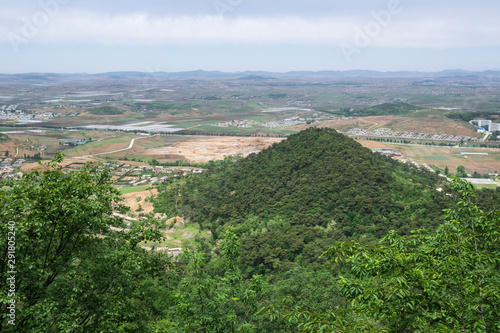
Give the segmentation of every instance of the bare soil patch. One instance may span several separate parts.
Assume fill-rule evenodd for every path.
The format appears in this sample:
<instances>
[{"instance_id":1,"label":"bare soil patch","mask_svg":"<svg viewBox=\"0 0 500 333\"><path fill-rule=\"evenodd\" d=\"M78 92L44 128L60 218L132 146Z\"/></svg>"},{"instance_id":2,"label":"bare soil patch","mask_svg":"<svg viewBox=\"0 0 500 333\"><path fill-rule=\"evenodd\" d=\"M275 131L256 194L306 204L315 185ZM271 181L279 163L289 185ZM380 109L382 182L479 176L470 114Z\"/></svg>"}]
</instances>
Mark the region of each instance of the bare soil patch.
<instances>
[{"instance_id":1,"label":"bare soil patch","mask_svg":"<svg viewBox=\"0 0 500 333\"><path fill-rule=\"evenodd\" d=\"M283 138L247 137L198 137L174 143L168 146L148 149L143 154L157 158L170 158L185 159L194 162L203 162L213 160L222 159L227 156L240 154L246 156L254 152L258 152L268 147L274 143L280 142Z\"/></svg>"},{"instance_id":2,"label":"bare soil patch","mask_svg":"<svg viewBox=\"0 0 500 333\"><path fill-rule=\"evenodd\" d=\"M88 158L64 158L64 160L59 164L63 167L67 167L73 164L82 164L88 162L95 162L96 160ZM33 162L35 163L30 163L22 165L19 169L23 172L30 172L37 169L44 170L44 166L42 165L42 166L37 162ZM42 161L42 164L44 164L48 162L49 161Z\"/></svg>"},{"instance_id":3,"label":"bare soil patch","mask_svg":"<svg viewBox=\"0 0 500 333\"><path fill-rule=\"evenodd\" d=\"M124 194L122 195L124 199L124 204L130 208L132 213L143 213L147 214L153 212L153 203L149 202L146 202L146 198L151 197L149 196L158 194L158 190L154 189L138 192ZM140 207L143 209L140 211L136 211Z\"/></svg>"},{"instance_id":4,"label":"bare soil patch","mask_svg":"<svg viewBox=\"0 0 500 333\"><path fill-rule=\"evenodd\" d=\"M371 149L382 148L393 148L383 143L375 141L369 140L355 140L359 143L364 147Z\"/></svg>"}]
</instances>

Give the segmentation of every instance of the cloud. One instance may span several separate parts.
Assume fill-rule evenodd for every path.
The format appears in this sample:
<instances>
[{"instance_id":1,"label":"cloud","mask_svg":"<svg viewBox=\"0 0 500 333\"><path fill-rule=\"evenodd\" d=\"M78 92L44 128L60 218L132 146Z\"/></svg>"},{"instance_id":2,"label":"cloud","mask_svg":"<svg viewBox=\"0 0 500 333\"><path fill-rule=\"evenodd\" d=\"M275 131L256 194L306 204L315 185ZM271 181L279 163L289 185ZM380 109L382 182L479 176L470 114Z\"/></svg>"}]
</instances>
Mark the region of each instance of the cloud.
<instances>
[{"instance_id":1,"label":"cloud","mask_svg":"<svg viewBox=\"0 0 500 333\"><path fill-rule=\"evenodd\" d=\"M76 44L117 46L166 45L170 44L183 45L209 44L304 45L337 45L341 43L353 43L359 35L368 32L379 24L378 28L370 36L370 46L389 47L415 47L438 48L493 46L500 46L500 30L494 16L469 17L466 21L461 14L442 17L438 15L424 17L405 9L402 13L392 14L387 22L381 25L370 11L362 15L351 16L330 14L316 18L293 15L279 16L245 16L229 17L220 15L172 16L158 16L145 12L124 13L115 15L89 11L74 10L68 9L50 17L43 25L37 24L34 18L39 11L16 20L7 14L0 14L0 43L9 41L8 36L14 34L21 36L26 25L30 23L37 27L37 33L29 38L30 42L42 44L72 45Z\"/></svg>"}]
</instances>

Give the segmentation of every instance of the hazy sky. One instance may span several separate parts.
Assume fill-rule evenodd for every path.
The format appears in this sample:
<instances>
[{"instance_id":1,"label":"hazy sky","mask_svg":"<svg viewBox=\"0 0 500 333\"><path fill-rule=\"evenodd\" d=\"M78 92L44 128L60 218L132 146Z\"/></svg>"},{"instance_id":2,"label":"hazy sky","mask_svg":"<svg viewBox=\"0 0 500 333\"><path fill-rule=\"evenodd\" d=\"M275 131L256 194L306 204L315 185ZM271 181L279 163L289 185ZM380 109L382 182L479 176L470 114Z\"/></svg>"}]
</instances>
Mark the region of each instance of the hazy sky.
<instances>
[{"instance_id":1,"label":"hazy sky","mask_svg":"<svg viewBox=\"0 0 500 333\"><path fill-rule=\"evenodd\" d=\"M384 0L182 0L0 0L0 73L51 72L85 72L89 73L130 70L147 72L194 70L198 69L229 71L260 70L270 71L371 69L384 71L405 70L434 71L459 68L471 70L500 69L500 2L496 0Z\"/></svg>"}]
</instances>

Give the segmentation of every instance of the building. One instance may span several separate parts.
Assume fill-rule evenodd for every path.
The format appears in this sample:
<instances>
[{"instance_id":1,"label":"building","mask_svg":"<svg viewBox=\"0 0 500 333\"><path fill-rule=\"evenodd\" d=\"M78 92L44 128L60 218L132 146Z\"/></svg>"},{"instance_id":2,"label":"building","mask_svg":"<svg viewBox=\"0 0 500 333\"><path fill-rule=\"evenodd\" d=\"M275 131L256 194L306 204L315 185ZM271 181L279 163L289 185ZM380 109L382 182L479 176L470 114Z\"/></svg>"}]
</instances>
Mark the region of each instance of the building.
<instances>
[{"instance_id":1,"label":"building","mask_svg":"<svg viewBox=\"0 0 500 333\"><path fill-rule=\"evenodd\" d=\"M487 156L490 154L486 153L470 152L460 152L459 155L478 155Z\"/></svg>"},{"instance_id":2,"label":"building","mask_svg":"<svg viewBox=\"0 0 500 333\"><path fill-rule=\"evenodd\" d=\"M69 138L71 139L60 139L60 141L62 141L64 145L82 145L86 143L87 143L87 141L74 138Z\"/></svg>"},{"instance_id":3,"label":"building","mask_svg":"<svg viewBox=\"0 0 500 333\"><path fill-rule=\"evenodd\" d=\"M488 130L490 132L500 131L500 123L493 123L493 121L491 120L472 120L469 122L479 127L478 133L481 128L484 130Z\"/></svg>"},{"instance_id":4,"label":"building","mask_svg":"<svg viewBox=\"0 0 500 333\"><path fill-rule=\"evenodd\" d=\"M495 184L494 180L493 179L485 178L461 178L471 183L476 184Z\"/></svg>"},{"instance_id":5,"label":"building","mask_svg":"<svg viewBox=\"0 0 500 333\"><path fill-rule=\"evenodd\" d=\"M376 148L371 151L373 152L377 152L387 156L402 156L402 153L396 150L389 148Z\"/></svg>"}]
</instances>

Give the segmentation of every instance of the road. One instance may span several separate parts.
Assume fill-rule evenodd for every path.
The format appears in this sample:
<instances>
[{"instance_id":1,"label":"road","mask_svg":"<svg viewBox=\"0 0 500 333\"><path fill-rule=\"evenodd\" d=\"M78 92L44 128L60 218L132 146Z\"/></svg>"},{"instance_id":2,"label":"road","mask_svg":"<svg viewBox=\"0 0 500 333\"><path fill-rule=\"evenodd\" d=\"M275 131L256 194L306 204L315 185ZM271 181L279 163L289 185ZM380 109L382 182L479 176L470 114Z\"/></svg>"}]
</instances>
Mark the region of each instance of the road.
<instances>
[{"instance_id":1,"label":"road","mask_svg":"<svg viewBox=\"0 0 500 333\"><path fill-rule=\"evenodd\" d=\"M131 140L128 147L126 148L116 150L107 152L94 154L81 156L77 157L78 158L91 158L95 156L104 155L120 152L125 151L131 149L134 145L136 140L147 138L150 138L150 136L146 137L140 137L131 139Z\"/></svg>"}]
</instances>

